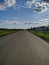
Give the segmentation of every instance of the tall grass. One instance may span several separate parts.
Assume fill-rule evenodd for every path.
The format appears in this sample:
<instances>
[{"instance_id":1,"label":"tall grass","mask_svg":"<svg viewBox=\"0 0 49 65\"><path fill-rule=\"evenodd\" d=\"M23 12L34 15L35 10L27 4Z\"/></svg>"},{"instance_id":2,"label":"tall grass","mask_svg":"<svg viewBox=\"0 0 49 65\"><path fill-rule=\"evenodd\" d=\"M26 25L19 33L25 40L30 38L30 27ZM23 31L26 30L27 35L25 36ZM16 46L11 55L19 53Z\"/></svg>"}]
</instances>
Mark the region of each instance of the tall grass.
<instances>
[{"instance_id":1,"label":"tall grass","mask_svg":"<svg viewBox=\"0 0 49 65\"><path fill-rule=\"evenodd\" d=\"M34 34L47 41L48 43L49 41L49 34L42 31L40 31L30 30L30 32Z\"/></svg>"},{"instance_id":2,"label":"tall grass","mask_svg":"<svg viewBox=\"0 0 49 65\"><path fill-rule=\"evenodd\" d=\"M16 32L21 30L16 29L18 30L14 29L0 29L0 37L10 34Z\"/></svg>"}]
</instances>

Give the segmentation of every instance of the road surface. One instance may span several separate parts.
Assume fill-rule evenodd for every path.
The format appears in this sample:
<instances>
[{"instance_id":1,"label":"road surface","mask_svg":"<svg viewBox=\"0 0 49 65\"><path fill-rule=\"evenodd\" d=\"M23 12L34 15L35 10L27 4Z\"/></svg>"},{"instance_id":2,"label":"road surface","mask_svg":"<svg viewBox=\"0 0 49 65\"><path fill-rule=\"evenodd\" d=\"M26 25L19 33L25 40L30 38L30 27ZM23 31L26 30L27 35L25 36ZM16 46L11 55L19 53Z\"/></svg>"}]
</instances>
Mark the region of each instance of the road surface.
<instances>
[{"instance_id":1,"label":"road surface","mask_svg":"<svg viewBox=\"0 0 49 65\"><path fill-rule=\"evenodd\" d=\"M25 31L21 31L19 32L5 36L1 38L0 39L0 65L49 65L49 44L44 41L38 37L34 35L29 32Z\"/></svg>"}]
</instances>

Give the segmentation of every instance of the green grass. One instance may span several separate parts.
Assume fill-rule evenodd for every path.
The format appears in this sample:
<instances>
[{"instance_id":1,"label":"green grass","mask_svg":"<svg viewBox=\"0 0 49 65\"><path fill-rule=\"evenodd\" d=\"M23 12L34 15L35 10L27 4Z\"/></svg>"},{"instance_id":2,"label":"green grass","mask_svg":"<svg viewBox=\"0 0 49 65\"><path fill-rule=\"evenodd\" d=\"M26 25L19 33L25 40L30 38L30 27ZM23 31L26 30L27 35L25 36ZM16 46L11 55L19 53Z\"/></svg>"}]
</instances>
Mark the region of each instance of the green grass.
<instances>
[{"instance_id":1,"label":"green grass","mask_svg":"<svg viewBox=\"0 0 49 65\"><path fill-rule=\"evenodd\" d=\"M49 42L49 34L42 31L41 31L29 30L30 32L34 34L48 42Z\"/></svg>"},{"instance_id":2,"label":"green grass","mask_svg":"<svg viewBox=\"0 0 49 65\"><path fill-rule=\"evenodd\" d=\"M21 30L14 30L4 29L0 29L0 37L10 34L12 34L12 33L20 31Z\"/></svg>"}]
</instances>

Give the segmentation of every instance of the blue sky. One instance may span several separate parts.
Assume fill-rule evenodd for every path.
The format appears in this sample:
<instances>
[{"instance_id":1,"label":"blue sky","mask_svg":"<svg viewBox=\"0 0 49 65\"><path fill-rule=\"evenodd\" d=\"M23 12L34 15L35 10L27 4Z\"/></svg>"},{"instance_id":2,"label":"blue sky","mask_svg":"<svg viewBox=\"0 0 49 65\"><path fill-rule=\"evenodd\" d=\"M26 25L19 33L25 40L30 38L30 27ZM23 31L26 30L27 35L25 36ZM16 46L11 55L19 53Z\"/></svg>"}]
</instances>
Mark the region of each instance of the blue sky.
<instances>
[{"instance_id":1,"label":"blue sky","mask_svg":"<svg viewBox=\"0 0 49 65\"><path fill-rule=\"evenodd\" d=\"M37 26L48 25L49 23L49 3L45 2L42 0L0 0L0 27L3 28L1 27L6 28L28 28Z\"/></svg>"}]
</instances>

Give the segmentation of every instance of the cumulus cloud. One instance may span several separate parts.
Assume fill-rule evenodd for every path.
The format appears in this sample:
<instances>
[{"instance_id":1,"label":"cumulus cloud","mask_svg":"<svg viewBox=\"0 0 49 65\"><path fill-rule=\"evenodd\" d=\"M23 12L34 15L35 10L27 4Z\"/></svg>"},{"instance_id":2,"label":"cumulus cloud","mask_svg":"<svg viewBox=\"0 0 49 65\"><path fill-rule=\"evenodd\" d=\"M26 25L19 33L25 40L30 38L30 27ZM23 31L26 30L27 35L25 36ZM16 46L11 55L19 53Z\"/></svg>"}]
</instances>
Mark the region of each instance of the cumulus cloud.
<instances>
[{"instance_id":1,"label":"cumulus cloud","mask_svg":"<svg viewBox=\"0 0 49 65\"><path fill-rule=\"evenodd\" d=\"M16 0L4 0L3 4L1 1L0 6L0 10L4 10L8 7L9 7L13 6L16 2Z\"/></svg>"},{"instance_id":2,"label":"cumulus cloud","mask_svg":"<svg viewBox=\"0 0 49 65\"><path fill-rule=\"evenodd\" d=\"M34 0L30 0L32 1L27 1L26 4L27 7L31 8L33 3L36 1Z\"/></svg>"},{"instance_id":3,"label":"cumulus cloud","mask_svg":"<svg viewBox=\"0 0 49 65\"><path fill-rule=\"evenodd\" d=\"M29 8L32 8L34 12L38 12L41 13L47 11L49 4L47 2L43 1L34 0L30 1L30 0L26 2L26 6Z\"/></svg>"},{"instance_id":4,"label":"cumulus cloud","mask_svg":"<svg viewBox=\"0 0 49 65\"><path fill-rule=\"evenodd\" d=\"M36 2L35 5L34 11L37 12L41 12L39 13L46 11L47 9L46 3L43 2L39 3L41 2Z\"/></svg>"},{"instance_id":5,"label":"cumulus cloud","mask_svg":"<svg viewBox=\"0 0 49 65\"><path fill-rule=\"evenodd\" d=\"M43 2L36 0L27 0L25 4L23 5L17 4L16 6L15 4L17 0L4 0L4 2L2 3L0 3L0 10L4 10L8 7L11 7L12 5L13 9L14 9L27 8L33 8L31 9L35 12L40 12L40 13L44 12L48 9L49 5L48 1L41 1ZM48 6L48 7L47 8L47 6Z\"/></svg>"},{"instance_id":6,"label":"cumulus cloud","mask_svg":"<svg viewBox=\"0 0 49 65\"><path fill-rule=\"evenodd\" d=\"M49 0L43 0L43 3L44 1L49 8Z\"/></svg>"},{"instance_id":7,"label":"cumulus cloud","mask_svg":"<svg viewBox=\"0 0 49 65\"><path fill-rule=\"evenodd\" d=\"M5 0L5 6L6 4L9 8L10 7L16 3L16 0Z\"/></svg>"}]
</instances>

